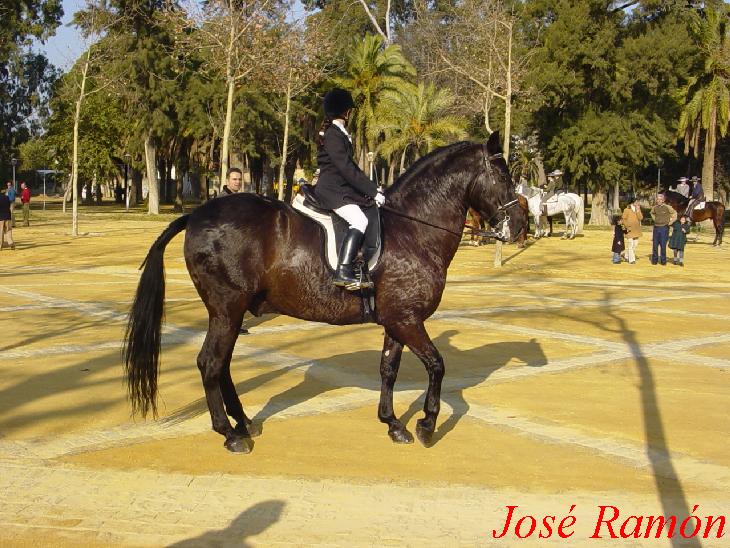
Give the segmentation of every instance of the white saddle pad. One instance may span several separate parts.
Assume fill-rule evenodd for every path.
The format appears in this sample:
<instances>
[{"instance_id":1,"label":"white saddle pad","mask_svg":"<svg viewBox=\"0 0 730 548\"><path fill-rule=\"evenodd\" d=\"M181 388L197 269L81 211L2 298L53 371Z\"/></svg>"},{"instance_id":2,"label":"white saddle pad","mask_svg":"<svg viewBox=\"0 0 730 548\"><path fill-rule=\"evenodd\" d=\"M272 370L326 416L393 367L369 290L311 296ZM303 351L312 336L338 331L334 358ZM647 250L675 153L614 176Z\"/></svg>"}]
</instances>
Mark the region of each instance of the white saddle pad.
<instances>
[{"instance_id":1,"label":"white saddle pad","mask_svg":"<svg viewBox=\"0 0 730 548\"><path fill-rule=\"evenodd\" d=\"M701 210L705 208L706 203L704 200L703 202L699 202L695 207L694 209L697 210Z\"/></svg>"},{"instance_id":2,"label":"white saddle pad","mask_svg":"<svg viewBox=\"0 0 730 548\"><path fill-rule=\"evenodd\" d=\"M336 248L336 238L333 223L330 215L322 214L307 207L304 203L304 196L298 193L295 197L292 203L293 208L314 220L324 228L325 234L325 256L330 267L335 270L338 263L338 251ZM380 258L382 246L381 240L378 248L368 262L368 270L372 272L375 268Z\"/></svg>"}]
</instances>

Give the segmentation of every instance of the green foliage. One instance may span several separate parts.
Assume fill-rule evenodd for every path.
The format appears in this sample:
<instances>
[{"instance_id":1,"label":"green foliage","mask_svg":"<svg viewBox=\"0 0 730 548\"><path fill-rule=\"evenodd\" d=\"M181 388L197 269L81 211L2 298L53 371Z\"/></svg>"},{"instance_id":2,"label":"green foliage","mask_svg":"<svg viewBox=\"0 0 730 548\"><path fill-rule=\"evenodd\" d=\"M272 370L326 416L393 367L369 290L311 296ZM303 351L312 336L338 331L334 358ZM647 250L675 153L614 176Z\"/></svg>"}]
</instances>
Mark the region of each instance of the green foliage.
<instances>
[{"instance_id":1,"label":"green foliage","mask_svg":"<svg viewBox=\"0 0 730 548\"><path fill-rule=\"evenodd\" d=\"M408 76L415 76L415 70L403 55L400 46L394 45L384 46L382 37L368 33L363 40L356 40L347 58L345 74L333 80L336 84L350 91L357 106L355 122L360 136L364 136L366 127L375 122L375 110L380 94L390 90L394 91L402 88Z\"/></svg>"},{"instance_id":2,"label":"green foliage","mask_svg":"<svg viewBox=\"0 0 730 548\"><path fill-rule=\"evenodd\" d=\"M523 29L533 42L536 49L528 81L541 95L529 125L538 132L548 165L564 169L569 182L602 189L618 181L625 185L640 171L655 162L657 157L671 157L674 153L674 134L679 113L676 90L684 84L696 63L696 52L686 31L688 11L683 9L666 10L662 3L640 3L632 13L607 9L605 2L597 0L566 1L558 0L537 0L525 4Z\"/></svg>"},{"instance_id":3,"label":"green foliage","mask_svg":"<svg viewBox=\"0 0 730 548\"><path fill-rule=\"evenodd\" d=\"M53 34L59 23L63 12L60 0L4 0L0 5L0 98L0 164L7 165L14 148L38 132L37 120L44 115L43 106L47 104L50 88L57 75L45 56L31 52L30 47L33 38L44 40Z\"/></svg>"},{"instance_id":4,"label":"green foliage","mask_svg":"<svg viewBox=\"0 0 730 548\"><path fill-rule=\"evenodd\" d=\"M466 125L465 119L450 114L455 99L453 94L446 88L438 89L432 84L419 83L417 86L409 83L402 83L397 90L387 90L383 92L375 110L375 116L368 128L369 139L374 142L382 134L384 138L378 148L379 154L386 159L396 153L409 149L413 152L416 158L446 144L452 140L464 138L466 134L464 129Z\"/></svg>"},{"instance_id":5,"label":"green foliage","mask_svg":"<svg viewBox=\"0 0 730 548\"><path fill-rule=\"evenodd\" d=\"M686 147L694 148L696 157L698 153L699 137L702 130L708 133L708 139L715 139L717 131L724 138L730 119L730 41L728 37L728 19L726 14L708 8L703 15L691 14L691 25L693 36L700 48L704 59L704 64L699 74L693 76L679 94L684 103L677 130L679 135L684 138Z\"/></svg>"},{"instance_id":6,"label":"green foliage","mask_svg":"<svg viewBox=\"0 0 730 548\"><path fill-rule=\"evenodd\" d=\"M79 127L79 172L80 180L90 180L94 177L111 177L120 170L121 159L126 151L124 144L131 129L129 119L123 111L119 98L111 91L102 91L95 93L93 80L89 83L91 94L84 100ZM41 142L52 158L51 168L70 173L73 144L73 130L75 103L78 98L75 94L75 74L72 70L58 85L58 92L51 104L53 113L47 123L47 130Z\"/></svg>"}]
</instances>

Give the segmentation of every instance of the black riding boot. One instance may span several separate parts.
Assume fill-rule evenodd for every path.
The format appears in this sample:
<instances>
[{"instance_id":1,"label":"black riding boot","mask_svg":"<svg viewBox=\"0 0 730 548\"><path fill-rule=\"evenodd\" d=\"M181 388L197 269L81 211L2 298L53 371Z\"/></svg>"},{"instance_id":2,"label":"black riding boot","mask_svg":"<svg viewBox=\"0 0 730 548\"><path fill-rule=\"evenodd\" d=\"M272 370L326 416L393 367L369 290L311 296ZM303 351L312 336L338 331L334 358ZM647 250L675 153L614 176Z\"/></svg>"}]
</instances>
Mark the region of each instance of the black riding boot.
<instances>
[{"instance_id":1,"label":"black riding boot","mask_svg":"<svg viewBox=\"0 0 730 548\"><path fill-rule=\"evenodd\" d=\"M358 289L361 281L355 276L353 264L364 238L364 234L356 229L350 227L342 243L338 259L338 264L334 281L335 285L348 287L353 286L353 289Z\"/></svg>"}]
</instances>

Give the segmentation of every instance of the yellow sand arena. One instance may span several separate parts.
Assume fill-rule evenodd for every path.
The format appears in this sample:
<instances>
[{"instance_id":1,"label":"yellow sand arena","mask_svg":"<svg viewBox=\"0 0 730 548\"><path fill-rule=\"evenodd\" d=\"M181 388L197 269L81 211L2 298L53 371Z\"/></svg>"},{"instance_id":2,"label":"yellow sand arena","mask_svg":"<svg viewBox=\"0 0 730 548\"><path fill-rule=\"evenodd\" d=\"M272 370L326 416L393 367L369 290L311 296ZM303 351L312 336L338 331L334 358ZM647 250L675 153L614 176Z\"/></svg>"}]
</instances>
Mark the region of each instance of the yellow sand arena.
<instances>
[{"instance_id":1,"label":"yellow sand arena","mask_svg":"<svg viewBox=\"0 0 730 548\"><path fill-rule=\"evenodd\" d=\"M84 214L80 239L69 239L69 222L58 213L35 214L31 227L15 229L16 251L0 251L0 546L93 546L543 546L543 517L556 516L549 544L564 546L730 546L730 522L718 539L719 522L702 538L710 516L730 515L730 309L730 257L727 250L711 248L709 234L687 247L685 268L649 265L650 229L645 228L636 265L611 265L611 232L590 230L574 241L540 240L522 251L508 245L502 269L492 267L493 246L461 248L452 265L442 305L426 326L446 362L442 410L433 448L393 445L377 416L382 329L375 325L335 327L269 315L249 322L251 335L239 337L231 366L246 412L264 425L251 455L233 455L222 447L223 438L212 432L195 359L206 330L207 316L186 272L180 235L167 248L166 324L162 350L160 420L130 420L119 353L125 317L138 281L137 267L166 223L136 215ZM406 352L396 388L397 414L404 414L411 432L419 415L427 376L419 361ZM677 516L674 542L647 530L647 516ZM601 506L614 506L620 515L609 523L597 523ZM558 537L557 524L567 516L575 517L568 539ZM509 507L517 505L510 530L499 540ZM697 515L702 527L693 538L694 521L687 514ZM528 515L538 520L531 535L529 519L514 523Z\"/></svg>"}]
</instances>

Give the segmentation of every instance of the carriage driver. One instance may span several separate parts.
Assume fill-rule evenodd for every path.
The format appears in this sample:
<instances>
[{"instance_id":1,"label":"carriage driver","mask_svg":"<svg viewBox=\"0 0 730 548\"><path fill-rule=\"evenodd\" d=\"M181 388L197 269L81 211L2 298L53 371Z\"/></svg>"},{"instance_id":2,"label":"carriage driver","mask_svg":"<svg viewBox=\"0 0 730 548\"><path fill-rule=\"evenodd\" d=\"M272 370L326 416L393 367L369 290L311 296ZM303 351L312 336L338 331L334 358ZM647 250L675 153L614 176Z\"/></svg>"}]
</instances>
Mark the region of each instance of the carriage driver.
<instances>
[{"instance_id":1,"label":"carriage driver","mask_svg":"<svg viewBox=\"0 0 730 548\"><path fill-rule=\"evenodd\" d=\"M324 95L323 103L325 118L319 133L319 142L317 160L320 173L315 192L318 202L324 207L332 210L349 224L349 228L339 252L337 268L334 281L335 285L342 286L350 290L356 290L364 286L354 273L353 262L363 242L368 224L368 219L362 208L372 206L373 200L379 207L384 204L385 198L374 182L370 180L352 159L353 151L352 141L346 127L354 106L354 102L349 92L339 88L334 88Z\"/></svg>"}]
</instances>

